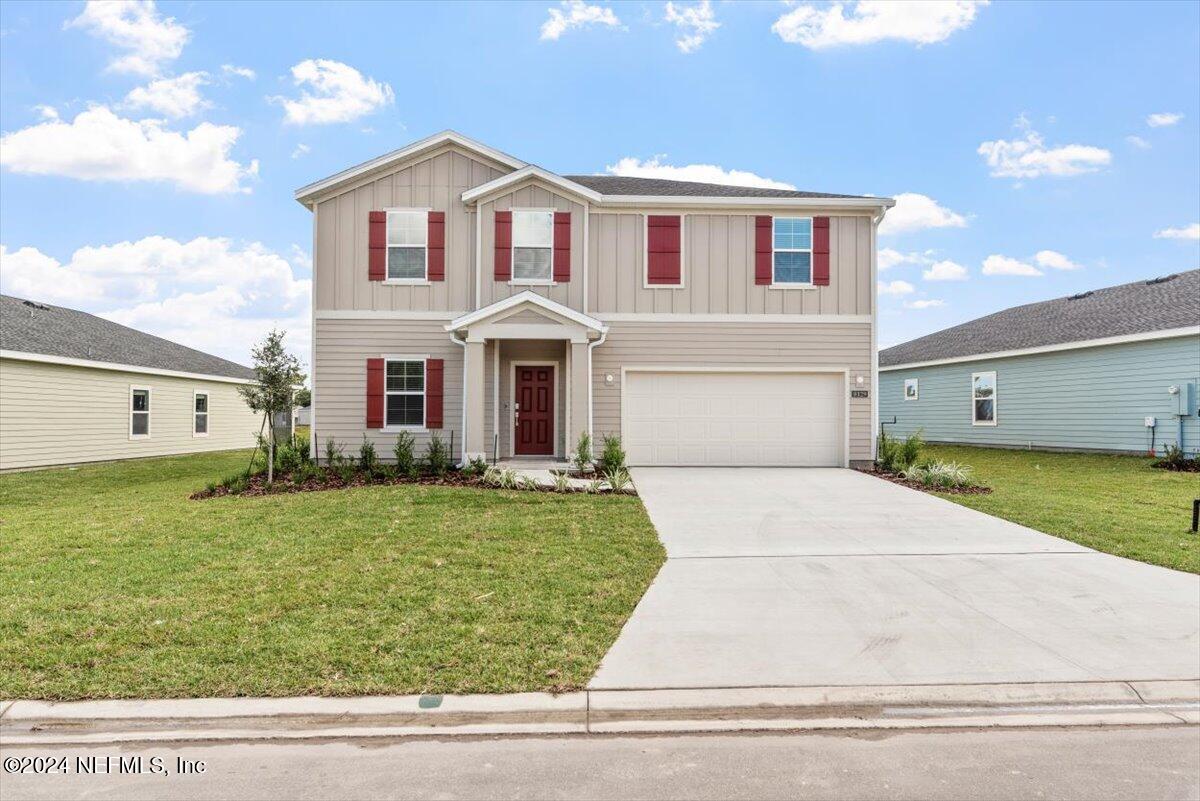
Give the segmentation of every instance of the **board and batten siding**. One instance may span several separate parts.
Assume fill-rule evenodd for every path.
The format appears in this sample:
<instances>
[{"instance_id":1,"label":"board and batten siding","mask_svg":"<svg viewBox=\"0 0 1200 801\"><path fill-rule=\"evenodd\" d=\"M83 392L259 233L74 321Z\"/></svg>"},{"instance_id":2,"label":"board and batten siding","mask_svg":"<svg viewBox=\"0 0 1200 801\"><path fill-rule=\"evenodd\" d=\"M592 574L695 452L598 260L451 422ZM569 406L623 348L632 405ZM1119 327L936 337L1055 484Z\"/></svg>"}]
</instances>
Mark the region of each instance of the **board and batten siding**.
<instances>
[{"instance_id":1,"label":"board and batten siding","mask_svg":"<svg viewBox=\"0 0 1200 801\"><path fill-rule=\"evenodd\" d=\"M593 406L593 432L598 442L605 433L619 433L621 424L621 368L634 366L707 367L740 368L752 373L755 367L782 368L824 368L848 371L851 382L860 374L869 389L872 353L870 323L805 323L792 325L776 323L644 323L612 322L605 344L594 349L592 358ZM849 460L864 461L872 459L871 401L867 398L849 399ZM612 384L606 382L606 375L613 375Z\"/></svg>"},{"instance_id":2,"label":"board and batten siding","mask_svg":"<svg viewBox=\"0 0 1200 801\"><path fill-rule=\"evenodd\" d=\"M0 359L0 470L125 459L253 447L263 419L247 407L233 383L7 359ZM151 388L150 438L130 439L130 386ZM194 392L209 392L209 434L202 437L192 435Z\"/></svg>"},{"instance_id":3,"label":"board and batten siding","mask_svg":"<svg viewBox=\"0 0 1200 801\"><path fill-rule=\"evenodd\" d=\"M887 422L895 415L896 424L885 426L890 435L906 436L919 430L927 441L1012 447L1106 451L1145 452L1150 448L1150 432L1144 425L1145 416L1157 417L1156 446L1178 443L1178 423L1167 387L1186 382L1200 383L1200 337L1192 336L906 369L879 372L880 419ZM971 392L972 373L996 371L997 426L972 425ZM1194 407L1184 426L1184 447L1191 452L1200 448L1200 423ZM918 400L903 400L905 379L918 378Z\"/></svg>"}]
</instances>

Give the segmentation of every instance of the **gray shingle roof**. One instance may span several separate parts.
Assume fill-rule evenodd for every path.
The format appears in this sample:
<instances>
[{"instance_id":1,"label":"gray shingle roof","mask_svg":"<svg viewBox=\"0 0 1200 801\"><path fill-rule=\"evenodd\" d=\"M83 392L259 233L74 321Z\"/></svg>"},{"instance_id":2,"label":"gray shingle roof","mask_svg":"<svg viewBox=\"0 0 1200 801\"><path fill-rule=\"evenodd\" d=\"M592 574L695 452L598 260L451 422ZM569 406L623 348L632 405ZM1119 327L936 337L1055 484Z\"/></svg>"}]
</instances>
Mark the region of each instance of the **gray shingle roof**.
<instances>
[{"instance_id":1,"label":"gray shingle roof","mask_svg":"<svg viewBox=\"0 0 1200 801\"><path fill-rule=\"evenodd\" d=\"M0 350L7 350L234 378L254 378L254 372L247 367L129 328L81 311L0 295Z\"/></svg>"},{"instance_id":2,"label":"gray shingle roof","mask_svg":"<svg viewBox=\"0 0 1200 801\"><path fill-rule=\"evenodd\" d=\"M821 198L842 199L860 199L879 200L874 197L738 186L661 179L605 175L563 175L564 178L606 195L709 197Z\"/></svg>"},{"instance_id":3,"label":"gray shingle roof","mask_svg":"<svg viewBox=\"0 0 1200 801\"><path fill-rule=\"evenodd\" d=\"M954 358L1200 325L1200 269L1171 276L1169 280L1153 279L1100 289L1074 296L1014 307L879 351L880 367Z\"/></svg>"}]
</instances>

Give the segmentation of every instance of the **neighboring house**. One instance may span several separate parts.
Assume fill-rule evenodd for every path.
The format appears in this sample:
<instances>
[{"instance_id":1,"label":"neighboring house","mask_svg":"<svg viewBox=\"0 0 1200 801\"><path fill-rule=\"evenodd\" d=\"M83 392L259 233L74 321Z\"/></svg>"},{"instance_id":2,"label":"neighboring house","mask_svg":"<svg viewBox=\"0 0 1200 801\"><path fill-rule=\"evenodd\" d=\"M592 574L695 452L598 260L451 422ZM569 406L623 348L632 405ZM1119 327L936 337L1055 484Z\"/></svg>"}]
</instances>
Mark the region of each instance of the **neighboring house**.
<instances>
[{"instance_id":1,"label":"neighboring house","mask_svg":"<svg viewBox=\"0 0 1200 801\"><path fill-rule=\"evenodd\" d=\"M297 407L294 412L293 426L309 426L311 423L311 411L310 407L305 406L303 407Z\"/></svg>"},{"instance_id":2,"label":"neighboring house","mask_svg":"<svg viewBox=\"0 0 1200 801\"><path fill-rule=\"evenodd\" d=\"M1197 386L1200 382L1200 269L1012 308L880 351L880 417L887 432L904 435L920 430L928 441L1009 447L1144 453L1174 443L1193 453L1200 449L1200 420L1197 416Z\"/></svg>"},{"instance_id":3,"label":"neighboring house","mask_svg":"<svg viewBox=\"0 0 1200 801\"><path fill-rule=\"evenodd\" d=\"M0 295L0 470L237 448L253 446L261 421L240 398L236 388L255 377L250 369L83 312Z\"/></svg>"},{"instance_id":4,"label":"neighboring house","mask_svg":"<svg viewBox=\"0 0 1200 801\"><path fill-rule=\"evenodd\" d=\"M432 434L454 442L454 455L568 457L581 432L621 434L632 465L842 465L872 460L875 232L890 199L608 176L558 175L447 131L299 189L295 198L314 214L313 452L319 456L329 438L352 452L366 435L387 456L399 431L412 431L422 451Z\"/></svg>"}]
</instances>

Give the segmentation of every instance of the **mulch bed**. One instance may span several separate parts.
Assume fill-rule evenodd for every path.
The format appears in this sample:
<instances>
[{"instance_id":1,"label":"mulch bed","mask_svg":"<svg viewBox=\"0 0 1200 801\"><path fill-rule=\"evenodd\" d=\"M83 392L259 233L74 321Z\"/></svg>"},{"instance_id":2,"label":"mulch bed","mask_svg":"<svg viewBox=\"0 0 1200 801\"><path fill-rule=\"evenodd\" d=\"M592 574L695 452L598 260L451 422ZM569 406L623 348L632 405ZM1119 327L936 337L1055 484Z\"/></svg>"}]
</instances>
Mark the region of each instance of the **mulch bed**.
<instances>
[{"instance_id":1,"label":"mulch bed","mask_svg":"<svg viewBox=\"0 0 1200 801\"><path fill-rule=\"evenodd\" d=\"M869 469L862 469L858 471L890 482L929 493L934 494L975 495L989 494L993 492L991 487L978 485L963 487L940 487L928 486L918 482L907 480L897 474Z\"/></svg>"},{"instance_id":2,"label":"mulch bed","mask_svg":"<svg viewBox=\"0 0 1200 801\"><path fill-rule=\"evenodd\" d=\"M1191 459L1181 462L1172 463L1166 462L1156 462L1151 464L1152 468L1162 469L1174 472L1186 472L1193 473L1200 472L1200 459Z\"/></svg>"}]
</instances>

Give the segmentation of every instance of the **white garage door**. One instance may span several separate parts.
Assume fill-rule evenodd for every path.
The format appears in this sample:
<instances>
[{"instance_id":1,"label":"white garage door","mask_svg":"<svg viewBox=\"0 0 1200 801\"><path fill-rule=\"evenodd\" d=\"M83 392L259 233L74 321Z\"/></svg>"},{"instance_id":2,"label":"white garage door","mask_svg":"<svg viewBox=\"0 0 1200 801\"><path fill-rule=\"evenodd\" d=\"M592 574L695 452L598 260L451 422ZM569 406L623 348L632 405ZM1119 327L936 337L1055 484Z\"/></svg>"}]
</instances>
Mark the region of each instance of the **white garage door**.
<instances>
[{"instance_id":1,"label":"white garage door","mask_svg":"<svg viewBox=\"0 0 1200 801\"><path fill-rule=\"evenodd\" d=\"M629 465L802 466L842 466L844 462L844 375L803 373L657 372L627 371L623 391L623 432Z\"/></svg>"}]
</instances>

